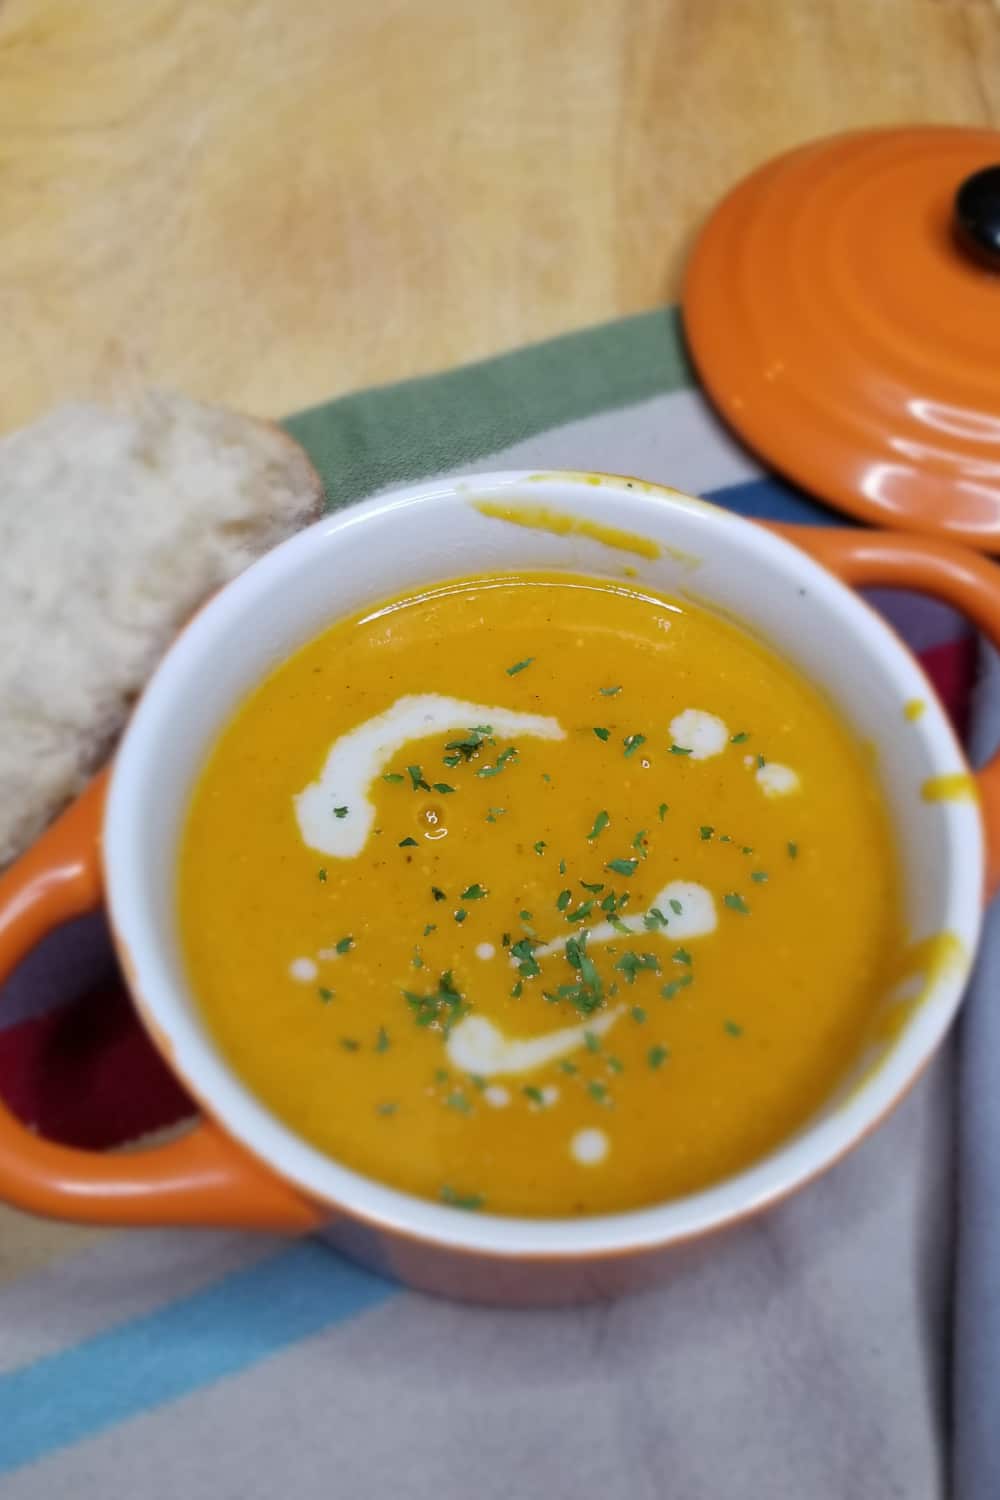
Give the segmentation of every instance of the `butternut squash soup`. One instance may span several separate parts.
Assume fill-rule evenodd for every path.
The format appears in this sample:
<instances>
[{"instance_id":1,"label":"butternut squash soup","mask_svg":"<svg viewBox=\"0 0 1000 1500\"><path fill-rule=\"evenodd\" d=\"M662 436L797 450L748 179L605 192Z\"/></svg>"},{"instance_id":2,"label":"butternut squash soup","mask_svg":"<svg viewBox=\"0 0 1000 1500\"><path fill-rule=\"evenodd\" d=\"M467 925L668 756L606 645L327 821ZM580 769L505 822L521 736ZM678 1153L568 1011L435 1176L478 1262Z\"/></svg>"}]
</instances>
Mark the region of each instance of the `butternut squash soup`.
<instances>
[{"instance_id":1,"label":"butternut squash soup","mask_svg":"<svg viewBox=\"0 0 1000 1500\"><path fill-rule=\"evenodd\" d=\"M275 1115L336 1160L397 1187L467 1209L562 1217L634 1208L705 1186L747 1164L786 1137L819 1107L861 1052L901 944L897 881L887 820L866 754L823 697L766 646L702 607L584 576L490 576L445 584L335 624L269 675L221 733L194 792L180 850L178 895L183 951L206 1023L232 1067Z\"/></svg>"}]
</instances>

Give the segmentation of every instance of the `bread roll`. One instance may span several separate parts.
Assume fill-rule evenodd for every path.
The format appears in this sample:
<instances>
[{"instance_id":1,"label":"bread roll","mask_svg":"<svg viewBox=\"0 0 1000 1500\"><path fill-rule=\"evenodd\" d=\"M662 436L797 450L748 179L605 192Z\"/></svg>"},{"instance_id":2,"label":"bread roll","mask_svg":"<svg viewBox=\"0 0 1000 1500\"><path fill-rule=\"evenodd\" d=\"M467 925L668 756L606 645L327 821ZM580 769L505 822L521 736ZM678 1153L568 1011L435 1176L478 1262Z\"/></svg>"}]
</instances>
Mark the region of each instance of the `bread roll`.
<instances>
[{"instance_id":1,"label":"bread roll","mask_svg":"<svg viewBox=\"0 0 1000 1500\"><path fill-rule=\"evenodd\" d=\"M320 479L299 445L271 424L158 390L142 394L115 408L79 403L60 406L27 428L0 439L0 868L14 859L77 792L108 755L130 706L179 627L211 592L320 512L323 498Z\"/></svg>"}]
</instances>

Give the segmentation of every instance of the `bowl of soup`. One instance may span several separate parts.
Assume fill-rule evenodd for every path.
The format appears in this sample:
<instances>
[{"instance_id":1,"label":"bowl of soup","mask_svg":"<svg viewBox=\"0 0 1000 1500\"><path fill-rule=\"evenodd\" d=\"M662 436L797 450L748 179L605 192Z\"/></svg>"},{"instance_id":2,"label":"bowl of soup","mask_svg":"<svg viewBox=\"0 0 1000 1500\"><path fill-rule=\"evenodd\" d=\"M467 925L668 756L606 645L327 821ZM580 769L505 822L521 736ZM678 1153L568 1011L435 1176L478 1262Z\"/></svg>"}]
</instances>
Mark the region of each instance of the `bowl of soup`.
<instances>
[{"instance_id":1,"label":"bowl of soup","mask_svg":"<svg viewBox=\"0 0 1000 1500\"><path fill-rule=\"evenodd\" d=\"M346 1253L417 1287L461 1298L515 1302L572 1300L642 1286L666 1272L678 1244L735 1222L808 1182L866 1134L918 1076L955 1014L976 948L987 867L983 808L994 805L991 773L978 785L922 669L880 618L842 579L919 585L962 603L987 625L995 609L992 567L920 538L805 530L784 536L692 498L636 480L570 473L505 473L407 488L329 516L254 565L195 617L150 681L111 771L3 881L5 961L67 914L104 898L139 1012L157 1046L205 1113L190 1135L154 1150L111 1159L64 1151L1 1122L0 1194L37 1211L121 1223L223 1223L321 1233Z\"/></svg>"}]
</instances>

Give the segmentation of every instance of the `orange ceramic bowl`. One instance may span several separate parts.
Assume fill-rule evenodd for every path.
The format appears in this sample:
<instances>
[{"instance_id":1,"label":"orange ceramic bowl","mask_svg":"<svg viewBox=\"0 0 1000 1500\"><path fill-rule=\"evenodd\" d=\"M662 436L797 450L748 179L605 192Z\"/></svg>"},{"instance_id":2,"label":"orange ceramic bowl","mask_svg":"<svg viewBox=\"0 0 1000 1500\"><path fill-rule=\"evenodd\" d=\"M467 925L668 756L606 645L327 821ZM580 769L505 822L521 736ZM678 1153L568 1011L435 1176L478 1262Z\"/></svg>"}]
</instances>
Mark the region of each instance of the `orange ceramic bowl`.
<instances>
[{"instance_id":1,"label":"orange ceramic bowl","mask_svg":"<svg viewBox=\"0 0 1000 1500\"><path fill-rule=\"evenodd\" d=\"M416 1287L461 1298L516 1303L576 1300L641 1287L665 1273L678 1244L734 1223L810 1181L875 1126L923 1069L956 1012L978 939L983 893L994 881L1000 813L1000 766L972 777L941 705L916 662L886 625L846 584L885 584L925 590L951 601L1000 640L1000 569L948 544L898 534L802 529L779 534L700 501L637 480L559 473L490 475L405 489L330 516L273 552L218 594L186 629L155 674L128 728L114 765L0 881L0 978L56 924L105 901L140 1016L161 1053L204 1112L184 1138L131 1154L102 1156L45 1143L0 1109L0 1197L28 1211L94 1223L224 1225L321 1234L339 1249ZM619 579L626 573L662 594L694 588L701 600L741 619L823 689L858 735L873 743L904 872L906 922L923 955L899 1023L797 1134L750 1167L698 1193L631 1212L572 1219L526 1219L460 1211L413 1197L355 1173L299 1138L253 1096L217 1050L203 1023L180 958L174 890L179 829L194 780L220 727L268 668L336 618L397 593L469 573L559 568Z\"/></svg>"}]
</instances>

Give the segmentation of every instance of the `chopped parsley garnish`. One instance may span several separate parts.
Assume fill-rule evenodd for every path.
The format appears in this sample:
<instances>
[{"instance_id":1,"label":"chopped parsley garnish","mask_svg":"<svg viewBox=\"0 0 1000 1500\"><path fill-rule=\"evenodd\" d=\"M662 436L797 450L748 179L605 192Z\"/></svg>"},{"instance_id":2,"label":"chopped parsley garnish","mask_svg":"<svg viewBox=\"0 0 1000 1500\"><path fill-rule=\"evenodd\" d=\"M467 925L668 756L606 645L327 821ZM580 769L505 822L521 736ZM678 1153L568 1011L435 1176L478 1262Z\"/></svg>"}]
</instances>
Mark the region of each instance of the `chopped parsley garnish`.
<instances>
[{"instance_id":1,"label":"chopped parsley garnish","mask_svg":"<svg viewBox=\"0 0 1000 1500\"><path fill-rule=\"evenodd\" d=\"M418 765L408 765L406 769L410 778L412 790L430 790L429 785L423 777L422 768Z\"/></svg>"},{"instance_id":2,"label":"chopped parsley garnish","mask_svg":"<svg viewBox=\"0 0 1000 1500\"><path fill-rule=\"evenodd\" d=\"M333 1000L335 996L335 992L331 989L324 986L320 986L317 991L319 997L324 1004Z\"/></svg>"},{"instance_id":3,"label":"chopped parsley garnish","mask_svg":"<svg viewBox=\"0 0 1000 1500\"><path fill-rule=\"evenodd\" d=\"M382 1117L389 1117L395 1114L398 1108L398 1104L392 1100L378 1104L376 1107L376 1114Z\"/></svg>"},{"instance_id":4,"label":"chopped parsley garnish","mask_svg":"<svg viewBox=\"0 0 1000 1500\"><path fill-rule=\"evenodd\" d=\"M467 911L463 908L458 908L453 914L455 922L460 925L465 921L468 915Z\"/></svg>"},{"instance_id":5,"label":"chopped parsley garnish","mask_svg":"<svg viewBox=\"0 0 1000 1500\"><path fill-rule=\"evenodd\" d=\"M582 1015L588 1015L600 1007L603 1000L603 988L600 975L593 961L586 952L586 934L567 938L564 955L567 961L576 972L578 977L575 983L559 986L554 996L547 994L546 998L562 1001L566 1000L573 1004Z\"/></svg>"},{"instance_id":6,"label":"chopped parsley garnish","mask_svg":"<svg viewBox=\"0 0 1000 1500\"><path fill-rule=\"evenodd\" d=\"M460 899L465 900L476 900L485 898L488 893L486 889L478 883L470 884L463 892L462 890Z\"/></svg>"},{"instance_id":7,"label":"chopped parsley garnish","mask_svg":"<svg viewBox=\"0 0 1000 1500\"><path fill-rule=\"evenodd\" d=\"M337 941L335 945L335 950L337 954L342 955L350 951L354 945L354 940L352 935L346 935Z\"/></svg>"},{"instance_id":8,"label":"chopped parsley garnish","mask_svg":"<svg viewBox=\"0 0 1000 1500\"><path fill-rule=\"evenodd\" d=\"M407 837L397 843L399 848L410 847L417 847L417 840L412 837Z\"/></svg>"},{"instance_id":9,"label":"chopped parsley garnish","mask_svg":"<svg viewBox=\"0 0 1000 1500\"><path fill-rule=\"evenodd\" d=\"M582 888L593 893L599 893L604 890L604 882L589 882L581 880L578 882Z\"/></svg>"},{"instance_id":10,"label":"chopped parsley garnish","mask_svg":"<svg viewBox=\"0 0 1000 1500\"><path fill-rule=\"evenodd\" d=\"M630 951L623 954L614 965L614 969L623 973L629 985L633 984L638 973L647 970L658 973L660 968L659 962L655 955L647 953L641 954Z\"/></svg>"},{"instance_id":11,"label":"chopped parsley garnish","mask_svg":"<svg viewBox=\"0 0 1000 1500\"><path fill-rule=\"evenodd\" d=\"M792 841L787 844L787 849L789 856L793 859L797 858L798 852L798 845Z\"/></svg>"},{"instance_id":12,"label":"chopped parsley garnish","mask_svg":"<svg viewBox=\"0 0 1000 1500\"><path fill-rule=\"evenodd\" d=\"M744 855L751 855L755 852L752 846L742 846L740 852Z\"/></svg>"},{"instance_id":13,"label":"chopped parsley garnish","mask_svg":"<svg viewBox=\"0 0 1000 1500\"><path fill-rule=\"evenodd\" d=\"M715 831L713 826L709 825L702 825L699 830L701 840L707 841L711 839Z\"/></svg>"},{"instance_id":14,"label":"chopped parsley garnish","mask_svg":"<svg viewBox=\"0 0 1000 1500\"><path fill-rule=\"evenodd\" d=\"M610 823L610 816L606 810L601 810L596 814L591 831L586 836L588 840L595 840L601 833Z\"/></svg>"},{"instance_id":15,"label":"chopped parsley garnish","mask_svg":"<svg viewBox=\"0 0 1000 1500\"><path fill-rule=\"evenodd\" d=\"M431 893L434 901L439 902L446 899L446 892L435 886L431 886Z\"/></svg>"},{"instance_id":16,"label":"chopped parsley garnish","mask_svg":"<svg viewBox=\"0 0 1000 1500\"><path fill-rule=\"evenodd\" d=\"M448 1108L460 1113L467 1114L471 1112L472 1106L466 1095L460 1091L456 1091L449 1095L445 1102Z\"/></svg>"},{"instance_id":17,"label":"chopped parsley garnish","mask_svg":"<svg viewBox=\"0 0 1000 1500\"><path fill-rule=\"evenodd\" d=\"M349 810L347 806L341 806L337 807L334 807L333 812L336 819L341 820L347 817Z\"/></svg>"},{"instance_id":18,"label":"chopped parsley garnish","mask_svg":"<svg viewBox=\"0 0 1000 1500\"><path fill-rule=\"evenodd\" d=\"M317 873L317 878L320 883L326 883L328 878L326 867L321 867Z\"/></svg>"},{"instance_id":19,"label":"chopped parsley garnish","mask_svg":"<svg viewBox=\"0 0 1000 1500\"><path fill-rule=\"evenodd\" d=\"M623 741L624 749L624 754L626 758L630 757L640 746L646 742L646 736L640 733L637 733L626 736Z\"/></svg>"},{"instance_id":20,"label":"chopped parsley garnish","mask_svg":"<svg viewBox=\"0 0 1000 1500\"><path fill-rule=\"evenodd\" d=\"M510 951L513 957L518 960L518 971L522 978L529 978L538 976L542 971L535 957L535 947L538 945L529 938L522 938L513 944Z\"/></svg>"},{"instance_id":21,"label":"chopped parsley garnish","mask_svg":"<svg viewBox=\"0 0 1000 1500\"><path fill-rule=\"evenodd\" d=\"M675 898L671 898L668 903L672 912L676 915L681 915L683 911L683 907L681 902Z\"/></svg>"},{"instance_id":22,"label":"chopped parsley garnish","mask_svg":"<svg viewBox=\"0 0 1000 1500\"><path fill-rule=\"evenodd\" d=\"M482 1194L474 1193L460 1193L446 1183L440 1190L440 1200L447 1206L468 1211L475 1211L481 1209L484 1205L486 1200Z\"/></svg>"},{"instance_id":23,"label":"chopped parsley garnish","mask_svg":"<svg viewBox=\"0 0 1000 1500\"><path fill-rule=\"evenodd\" d=\"M476 754L484 743L494 743L492 736L492 726L486 725L478 725L467 730L465 738L447 742L445 748L450 751L458 752L454 757L445 757L445 764L453 765L458 763L460 759L469 760Z\"/></svg>"},{"instance_id":24,"label":"chopped parsley garnish","mask_svg":"<svg viewBox=\"0 0 1000 1500\"><path fill-rule=\"evenodd\" d=\"M593 731L594 735L604 742L608 742L610 735L610 730L605 727L598 727L594 726Z\"/></svg>"},{"instance_id":25,"label":"chopped parsley garnish","mask_svg":"<svg viewBox=\"0 0 1000 1500\"><path fill-rule=\"evenodd\" d=\"M766 883L768 879L767 873L763 871L753 871L751 874L751 879L756 883Z\"/></svg>"},{"instance_id":26,"label":"chopped parsley garnish","mask_svg":"<svg viewBox=\"0 0 1000 1500\"><path fill-rule=\"evenodd\" d=\"M692 957L689 951L682 947L678 947L672 955L672 961L679 964L690 966L692 963Z\"/></svg>"},{"instance_id":27,"label":"chopped parsley garnish","mask_svg":"<svg viewBox=\"0 0 1000 1500\"><path fill-rule=\"evenodd\" d=\"M523 982L519 979L512 988L509 995L513 998L520 998L523 992Z\"/></svg>"},{"instance_id":28,"label":"chopped parsley garnish","mask_svg":"<svg viewBox=\"0 0 1000 1500\"><path fill-rule=\"evenodd\" d=\"M621 691L621 685L611 686L613 687L600 688L599 691L603 696L613 696L617 694Z\"/></svg>"},{"instance_id":29,"label":"chopped parsley garnish","mask_svg":"<svg viewBox=\"0 0 1000 1500\"><path fill-rule=\"evenodd\" d=\"M461 755L454 753L442 757L443 764L451 770L460 764L462 759Z\"/></svg>"},{"instance_id":30,"label":"chopped parsley garnish","mask_svg":"<svg viewBox=\"0 0 1000 1500\"><path fill-rule=\"evenodd\" d=\"M670 747L670 754L685 756L692 754L692 747L683 747L673 742Z\"/></svg>"},{"instance_id":31,"label":"chopped parsley garnish","mask_svg":"<svg viewBox=\"0 0 1000 1500\"><path fill-rule=\"evenodd\" d=\"M393 772L384 773L382 779L388 783L401 783L405 780L401 774Z\"/></svg>"},{"instance_id":32,"label":"chopped parsley garnish","mask_svg":"<svg viewBox=\"0 0 1000 1500\"><path fill-rule=\"evenodd\" d=\"M749 908L743 898L737 893L732 892L724 894L724 906L741 914L749 914Z\"/></svg>"},{"instance_id":33,"label":"chopped parsley garnish","mask_svg":"<svg viewBox=\"0 0 1000 1500\"><path fill-rule=\"evenodd\" d=\"M455 792L455 788L449 784L441 782L432 783L433 790L443 795L452 794Z\"/></svg>"},{"instance_id":34,"label":"chopped parsley garnish","mask_svg":"<svg viewBox=\"0 0 1000 1500\"><path fill-rule=\"evenodd\" d=\"M616 931L623 935L628 936L632 936L632 929L621 919L613 913L609 915L609 924Z\"/></svg>"},{"instance_id":35,"label":"chopped parsley garnish","mask_svg":"<svg viewBox=\"0 0 1000 1500\"><path fill-rule=\"evenodd\" d=\"M666 1048L659 1044L650 1048L647 1054L647 1060L651 1069L658 1069L667 1058L669 1054Z\"/></svg>"},{"instance_id":36,"label":"chopped parsley garnish","mask_svg":"<svg viewBox=\"0 0 1000 1500\"><path fill-rule=\"evenodd\" d=\"M565 859L560 859L558 868L560 876L565 875L566 871L566 864Z\"/></svg>"},{"instance_id":37,"label":"chopped parsley garnish","mask_svg":"<svg viewBox=\"0 0 1000 1500\"><path fill-rule=\"evenodd\" d=\"M565 911L572 899L572 892L568 889L564 889L559 895L556 902L556 906L559 911Z\"/></svg>"},{"instance_id":38,"label":"chopped parsley garnish","mask_svg":"<svg viewBox=\"0 0 1000 1500\"><path fill-rule=\"evenodd\" d=\"M415 947L411 961L411 965L414 969L421 970L424 966L424 961L419 951L419 948Z\"/></svg>"},{"instance_id":39,"label":"chopped parsley garnish","mask_svg":"<svg viewBox=\"0 0 1000 1500\"><path fill-rule=\"evenodd\" d=\"M597 1035L592 1031L588 1030L584 1032L584 1040L588 1051L595 1053L600 1052L600 1041Z\"/></svg>"},{"instance_id":40,"label":"chopped parsley garnish","mask_svg":"<svg viewBox=\"0 0 1000 1500\"><path fill-rule=\"evenodd\" d=\"M582 903L571 912L567 912L565 919L568 923L576 924L585 920L593 910L596 904L595 899L591 898Z\"/></svg>"},{"instance_id":41,"label":"chopped parsley garnish","mask_svg":"<svg viewBox=\"0 0 1000 1500\"><path fill-rule=\"evenodd\" d=\"M609 871L628 877L633 875L639 863L639 859L619 859L610 860L605 867Z\"/></svg>"},{"instance_id":42,"label":"chopped parsley garnish","mask_svg":"<svg viewBox=\"0 0 1000 1500\"><path fill-rule=\"evenodd\" d=\"M661 988L660 994L665 999L669 1000L673 999L680 990L690 985L693 981L693 977L691 973L686 973L671 981Z\"/></svg>"},{"instance_id":43,"label":"chopped parsley garnish","mask_svg":"<svg viewBox=\"0 0 1000 1500\"><path fill-rule=\"evenodd\" d=\"M537 840L533 847L536 854L541 855L547 846L545 840Z\"/></svg>"},{"instance_id":44,"label":"chopped parsley garnish","mask_svg":"<svg viewBox=\"0 0 1000 1500\"><path fill-rule=\"evenodd\" d=\"M510 746L497 757L496 764L492 766L486 765L479 768L474 774L479 778L497 776L510 759L517 757L516 747Z\"/></svg>"},{"instance_id":45,"label":"chopped parsley garnish","mask_svg":"<svg viewBox=\"0 0 1000 1500\"><path fill-rule=\"evenodd\" d=\"M654 906L643 916L643 927L648 931L655 931L668 925L668 920L659 908Z\"/></svg>"},{"instance_id":46,"label":"chopped parsley garnish","mask_svg":"<svg viewBox=\"0 0 1000 1500\"><path fill-rule=\"evenodd\" d=\"M502 807L490 807L487 812L486 821L491 823L495 823L499 817L505 814L506 809Z\"/></svg>"},{"instance_id":47,"label":"chopped parsley garnish","mask_svg":"<svg viewBox=\"0 0 1000 1500\"><path fill-rule=\"evenodd\" d=\"M598 1102L604 1102L607 1097L607 1090L604 1084L595 1080L588 1083L587 1090L589 1096Z\"/></svg>"},{"instance_id":48,"label":"chopped parsley garnish","mask_svg":"<svg viewBox=\"0 0 1000 1500\"><path fill-rule=\"evenodd\" d=\"M634 1021L638 1023L644 1023L647 1018L647 1014L644 1008L640 1006L633 1006L630 1013Z\"/></svg>"},{"instance_id":49,"label":"chopped parsley garnish","mask_svg":"<svg viewBox=\"0 0 1000 1500\"><path fill-rule=\"evenodd\" d=\"M757 766L759 768L764 768L766 764L765 758L762 754L758 754L756 758Z\"/></svg>"},{"instance_id":50,"label":"chopped parsley garnish","mask_svg":"<svg viewBox=\"0 0 1000 1500\"><path fill-rule=\"evenodd\" d=\"M484 1091L487 1086L486 1080L482 1075L471 1073L468 1075L471 1083L480 1092Z\"/></svg>"},{"instance_id":51,"label":"chopped parsley garnish","mask_svg":"<svg viewBox=\"0 0 1000 1500\"><path fill-rule=\"evenodd\" d=\"M417 1025L423 1027L438 1026L447 1037L452 1026L469 1010L461 994L455 986L452 971L447 971L440 976L436 990L424 995L403 989L403 994L413 1014Z\"/></svg>"},{"instance_id":52,"label":"chopped parsley garnish","mask_svg":"<svg viewBox=\"0 0 1000 1500\"><path fill-rule=\"evenodd\" d=\"M526 923L530 922L533 918L533 914L530 910L524 909L519 912L519 916L522 921Z\"/></svg>"},{"instance_id":53,"label":"chopped parsley garnish","mask_svg":"<svg viewBox=\"0 0 1000 1500\"><path fill-rule=\"evenodd\" d=\"M568 1076L574 1076L578 1071L577 1065L567 1059L563 1059L558 1064L559 1070L564 1074Z\"/></svg>"},{"instance_id":54,"label":"chopped parsley garnish","mask_svg":"<svg viewBox=\"0 0 1000 1500\"><path fill-rule=\"evenodd\" d=\"M727 1019L724 1024L724 1028L728 1034L735 1037L740 1037L743 1033L743 1027L734 1021Z\"/></svg>"},{"instance_id":55,"label":"chopped parsley garnish","mask_svg":"<svg viewBox=\"0 0 1000 1500\"><path fill-rule=\"evenodd\" d=\"M541 1089L534 1085L528 1085L523 1087L522 1091L529 1100L540 1107L544 1107L545 1103L545 1099Z\"/></svg>"},{"instance_id":56,"label":"chopped parsley garnish","mask_svg":"<svg viewBox=\"0 0 1000 1500\"><path fill-rule=\"evenodd\" d=\"M437 1068L434 1073L434 1081L439 1084L444 1084L448 1082L449 1076L447 1069L443 1068Z\"/></svg>"},{"instance_id":57,"label":"chopped parsley garnish","mask_svg":"<svg viewBox=\"0 0 1000 1500\"><path fill-rule=\"evenodd\" d=\"M360 1043L355 1039L348 1037L341 1037L340 1044L343 1049L352 1053L357 1052L360 1048Z\"/></svg>"},{"instance_id":58,"label":"chopped parsley garnish","mask_svg":"<svg viewBox=\"0 0 1000 1500\"><path fill-rule=\"evenodd\" d=\"M519 673L531 665L535 659L534 657L529 657L514 664L506 669L507 675L512 676Z\"/></svg>"},{"instance_id":59,"label":"chopped parsley garnish","mask_svg":"<svg viewBox=\"0 0 1000 1500\"><path fill-rule=\"evenodd\" d=\"M665 803L660 803L658 810L658 816L661 823L664 819L666 814L669 810L669 805Z\"/></svg>"},{"instance_id":60,"label":"chopped parsley garnish","mask_svg":"<svg viewBox=\"0 0 1000 1500\"><path fill-rule=\"evenodd\" d=\"M423 936L425 937L436 931L436 924L427 923L423 931Z\"/></svg>"},{"instance_id":61,"label":"chopped parsley garnish","mask_svg":"<svg viewBox=\"0 0 1000 1500\"><path fill-rule=\"evenodd\" d=\"M382 1053L389 1049L390 1045L390 1038L384 1026L380 1025L374 1050L378 1053Z\"/></svg>"},{"instance_id":62,"label":"chopped parsley garnish","mask_svg":"<svg viewBox=\"0 0 1000 1500\"><path fill-rule=\"evenodd\" d=\"M612 1055L608 1055L605 1060L608 1068L613 1074L621 1074L624 1070L624 1066L620 1059Z\"/></svg>"},{"instance_id":63,"label":"chopped parsley garnish","mask_svg":"<svg viewBox=\"0 0 1000 1500\"><path fill-rule=\"evenodd\" d=\"M631 847L639 852L640 859L644 859L647 857L646 836L646 830L643 829L638 832L631 843Z\"/></svg>"},{"instance_id":64,"label":"chopped parsley garnish","mask_svg":"<svg viewBox=\"0 0 1000 1500\"><path fill-rule=\"evenodd\" d=\"M735 744L744 743L749 737L749 733L746 731L740 731L730 737L730 743Z\"/></svg>"}]
</instances>

